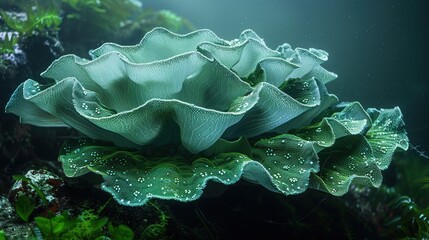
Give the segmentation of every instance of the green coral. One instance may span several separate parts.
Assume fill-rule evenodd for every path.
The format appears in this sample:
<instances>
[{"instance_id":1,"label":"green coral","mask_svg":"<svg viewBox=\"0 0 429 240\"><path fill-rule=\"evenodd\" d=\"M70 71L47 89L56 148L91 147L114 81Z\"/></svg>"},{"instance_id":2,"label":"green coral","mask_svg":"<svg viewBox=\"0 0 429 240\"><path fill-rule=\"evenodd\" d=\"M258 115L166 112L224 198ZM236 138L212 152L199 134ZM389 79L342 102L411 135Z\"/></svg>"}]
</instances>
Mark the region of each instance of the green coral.
<instances>
[{"instance_id":1,"label":"green coral","mask_svg":"<svg viewBox=\"0 0 429 240\"><path fill-rule=\"evenodd\" d=\"M226 184L232 184L238 181L241 177L252 182L258 183L273 191L287 195L301 193L309 187L325 191L338 196L345 194L352 182L379 187L382 179L378 160L387 159L389 152L374 154L374 149L369 142L375 137L370 134L381 126L386 126L386 122L380 120L388 116L392 119L401 117L400 109L382 110L376 119L371 119L358 103L352 103L339 112L313 125L298 130L293 134L284 134L266 139L261 139L251 146L247 143L221 142L205 151L211 155L194 155L192 161L186 154L174 153L163 156L150 155L146 156L141 152L124 149L106 143L102 144L91 139L67 140L60 155L60 160L63 164L65 175L75 177L92 171L102 175L105 180L101 187L112 194L120 203L133 206L145 204L150 198L173 199L184 201L190 201L199 198L208 180L212 180ZM390 133L386 131L384 135L397 135L395 139L384 142L383 147L394 149L399 148L406 149L407 143L402 121L390 128ZM389 163L383 162L383 167ZM247 149L252 149L250 154ZM319 166L323 166L319 172Z\"/></svg>"},{"instance_id":2,"label":"green coral","mask_svg":"<svg viewBox=\"0 0 429 240\"><path fill-rule=\"evenodd\" d=\"M273 50L267 47L262 39L250 30L244 31L237 40L225 41L208 30L200 30L180 36L162 28L156 28L145 36L139 44L125 47L109 42L90 52L92 60L83 59L73 55L66 55L53 62L41 76L55 80L53 84L44 86L30 79L19 86L6 107L6 111L18 114L23 122L41 126L71 126L91 138L71 139L66 142L59 157L67 176L76 177L93 171L105 179L101 187L123 205L138 206L153 198L191 201L200 197L209 180L231 185L241 178L260 184L272 191L288 195L301 193L311 187L339 196L345 194L352 183L379 187L382 180L381 170L387 169L395 150L408 148L408 142L400 109L365 109L357 102L339 104L336 96L328 93L325 84L338 77L320 66L329 56L324 50L292 48L286 43Z\"/></svg>"}]
</instances>

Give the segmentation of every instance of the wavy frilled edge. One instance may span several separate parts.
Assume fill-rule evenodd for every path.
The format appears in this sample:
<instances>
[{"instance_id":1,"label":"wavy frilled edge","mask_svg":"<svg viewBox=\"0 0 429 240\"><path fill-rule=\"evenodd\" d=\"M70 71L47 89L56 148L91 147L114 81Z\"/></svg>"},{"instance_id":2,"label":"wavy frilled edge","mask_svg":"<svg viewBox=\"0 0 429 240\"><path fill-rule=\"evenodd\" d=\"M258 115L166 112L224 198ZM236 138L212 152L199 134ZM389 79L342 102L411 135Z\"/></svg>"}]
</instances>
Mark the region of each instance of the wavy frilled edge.
<instances>
[{"instance_id":1,"label":"wavy frilled edge","mask_svg":"<svg viewBox=\"0 0 429 240\"><path fill-rule=\"evenodd\" d=\"M94 50L90 51L91 58L95 59L109 52L119 52L131 62L138 63L142 63L160 60L170 58L178 54L193 51L198 51L210 58L215 58L222 64L234 72L243 79L247 78L259 67L263 69L266 75L259 81L265 81L277 86L287 79L287 75L273 75L279 67L287 68L293 71L289 78L316 78L325 84L337 78L336 74L328 71L319 65L328 60L328 53L322 50L311 48L309 49L297 48L293 50L289 44L283 44L275 50L270 49L265 43L256 33L249 29L242 32L239 38L229 41L222 39L210 30L206 29L197 30L187 34L176 34L164 28L155 28L144 36L140 43L132 46L125 46L113 43L106 43Z\"/></svg>"},{"instance_id":2,"label":"wavy frilled edge","mask_svg":"<svg viewBox=\"0 0 429 240\"><path fill-rule=\"evenodd\" d=\"M196 153L208 148L221 137L236 138L241 136L252 137L285 125L290 121L301 122L296 118L302 118L315 110L319 112L337 101L336 97L327 93L326 89L320 81L313 78L303 79L291 79L287 77L282 86L277 87L265 81L261 81L253 87L226 68L215 59L210 59L198 52L190 52L167 59L148 63L133 63L127 58L117 52L109 52L89 62L73 55L66 55L55 61L42 76L54 79L56 83L50 86L42 86L32 80L28 80L16 90L6 107L6 112L11 112L20 116L23 122L41 126L58 126L62 122L92 138L108 140L120 146L137 146L155 142L163 144L180 141L189 151ZM280 74L293 73L288 69L275 71ZM30 106L31 111L25 111L23 106ZM159 92L158 96L153 92Z\"/></svg>"},{"instance_id":3,"label":"wavy frilled edge","mask_svg":"<svg viewBox=\"0 0 429 240\"><path fill-rule=\"evenodd\" d=\"M99 174L103 177L102 189L110 193L121 204L132 206L141 206L151 199L171 199L185 202L199 199L209 179L227 185L237 182L240 178L260 184L270 190L285 195L298 194L312 188L328 192L336 196L340 196L346 193L352 183L378 187L382 180L381 171L389 165L393 153L398 149L407 150L408 141L399 108L378 110L372 109L365 111L359 103L351 103L335 109L338 111L311 125L266 139L261 139L251 145L244 137L232 143L221 139L203 154L189 156L181 154L175 150L169 154L167 149L149 150L150 154L125 149L88 139L70 140L65 143L59 158L63 165L65 174L70 177L76 177L91 172Z\"/></svg>"}]
</instances>

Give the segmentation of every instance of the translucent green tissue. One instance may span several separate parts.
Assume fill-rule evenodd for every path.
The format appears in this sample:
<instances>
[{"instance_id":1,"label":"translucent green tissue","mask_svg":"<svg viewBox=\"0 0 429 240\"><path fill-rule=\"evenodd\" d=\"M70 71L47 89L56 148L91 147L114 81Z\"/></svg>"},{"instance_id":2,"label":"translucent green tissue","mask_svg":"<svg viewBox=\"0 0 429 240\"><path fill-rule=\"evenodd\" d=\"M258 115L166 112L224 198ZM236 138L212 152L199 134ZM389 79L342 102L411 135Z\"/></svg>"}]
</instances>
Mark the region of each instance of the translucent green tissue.
<instances>
[{"instance_id":1,"label":"translucent green tissue","mask_svg":"<svg viewBox=\"0 0 429 240\"><path fill-rule=\"evenodd\" d=\"M309 188L318 189L339 196L345 194L352 183L378 187L382 180L381 170L387 169L395 150L408 148L408 140L399 108L387 109L363 109L359 102L339 103L336 96L328 93L325 85L338 76L320 66L329 57L324 50L292 48L286 43L273 50L267 47L263 40L251 30L246 30L236 39L231 41L223 40L209 30L200 30L184 35L176 34L162 28L156 28L144 36L139 44L132 46L122 46L112 43L107 43L89 53L93 59L89 60L72 55L66 55L56 60L40 75L53 80L51 85L42 85L30 79L19 85L6 106L6 111L20 116L22 122L45 127L70 126L85 135L80 139L69 139L64 145L59 158L68 177L75 177L91 172L103 176L102 188L113 195L120 204L135 206L143 205L152 198L192 201L201 196L208 180L230 185L241 178L262 185L272 191L286 195L302 193Z\"/></svg>"}]
</instances>

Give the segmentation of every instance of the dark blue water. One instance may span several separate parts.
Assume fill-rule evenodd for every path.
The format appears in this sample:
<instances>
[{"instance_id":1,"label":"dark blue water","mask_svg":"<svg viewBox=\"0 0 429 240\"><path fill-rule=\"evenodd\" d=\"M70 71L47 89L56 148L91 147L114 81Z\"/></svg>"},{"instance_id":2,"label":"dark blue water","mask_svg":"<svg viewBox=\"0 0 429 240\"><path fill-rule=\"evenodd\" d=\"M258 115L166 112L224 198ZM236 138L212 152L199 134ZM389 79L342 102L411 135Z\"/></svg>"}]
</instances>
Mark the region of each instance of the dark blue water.
<instances>
[{"instance_id":1,"label":"dark blue water","mask_svg":"<svg viewBox=\"0 0 429 240\"><path fill-rule=\"evenodd\" d=\"M404 114L408 132L412 145L419 145L422 150L429 152L429 142L427 137L429 133L429 108L427 103L429 95L429 78L427 72L429 65L428 55L429 51L429 4L425 1L411 1L389 0L376 1L366 0L361 1L315 0L296 1L272 0L268 1L260 0L247 1L243 0L234 1L224 0L215 1L205 0L151 0L144 3L148 6L171 9L190 20L198 28L209 28L225 39L234 39L243 29L252 28L272 49L284 42L290 43L293 47L318 48L325 50L330 54L329 60L323 66L339 75L339 78L328 86L329 90L337 95L342 101L360 101L364 107L390 108L398 105Z\"/></svg>"}]
</instances>

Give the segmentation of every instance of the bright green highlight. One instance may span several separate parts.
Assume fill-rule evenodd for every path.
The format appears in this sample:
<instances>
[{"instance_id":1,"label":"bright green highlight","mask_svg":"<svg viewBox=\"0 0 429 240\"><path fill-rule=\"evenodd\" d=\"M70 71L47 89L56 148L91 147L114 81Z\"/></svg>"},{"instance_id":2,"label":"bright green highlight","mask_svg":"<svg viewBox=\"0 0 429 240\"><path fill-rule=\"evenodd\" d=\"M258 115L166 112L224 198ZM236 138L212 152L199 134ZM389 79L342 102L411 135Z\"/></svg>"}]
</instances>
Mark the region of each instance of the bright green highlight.
<instances>
[{"instance_id":1,"label":"bright green highlight","mask_svg":"<svg viewBox=\"0 0 429 240\"><path fill-rule=\"evenodd\" d=\"M229 184L233 184L241 178L260 184L270 190L287 195L301 193L311 187L339 196L346 193L351 183L371 185L377 187L381 184L381 160L390 159L390 153L376 150L381 141L373 138L371 133L387 123L383 120L388 116L394 119L401 119L400 109L383 110L371 118L358 103L351 103L329 117L323 118L320 122L300 129L290 134L284 134L258 141L252 145L243 139L236 142L229 142L222 140L206 151L207 155L187 155L175 149L168 149L172 153L164 156L159 153L146 154L141 152L133 151L88 139L69 140L64 147L60 158L67 176L73 177L92 172L103 175L104 181L102 188L111 193L119 203L132 206L145 204L151 198L170 199L189 201L199 198L208 180ZM402 120L395 123L389 123L389 131L384 132L385 137L401 139L403 145L398 145L396 140L384 141L382 145L387 149L408 148ZM382 165L388 165L390 160ZM164 149L159 152L169 151ZM219 152L223 148L225 152Z\"/></svg>"}]
</instances>

